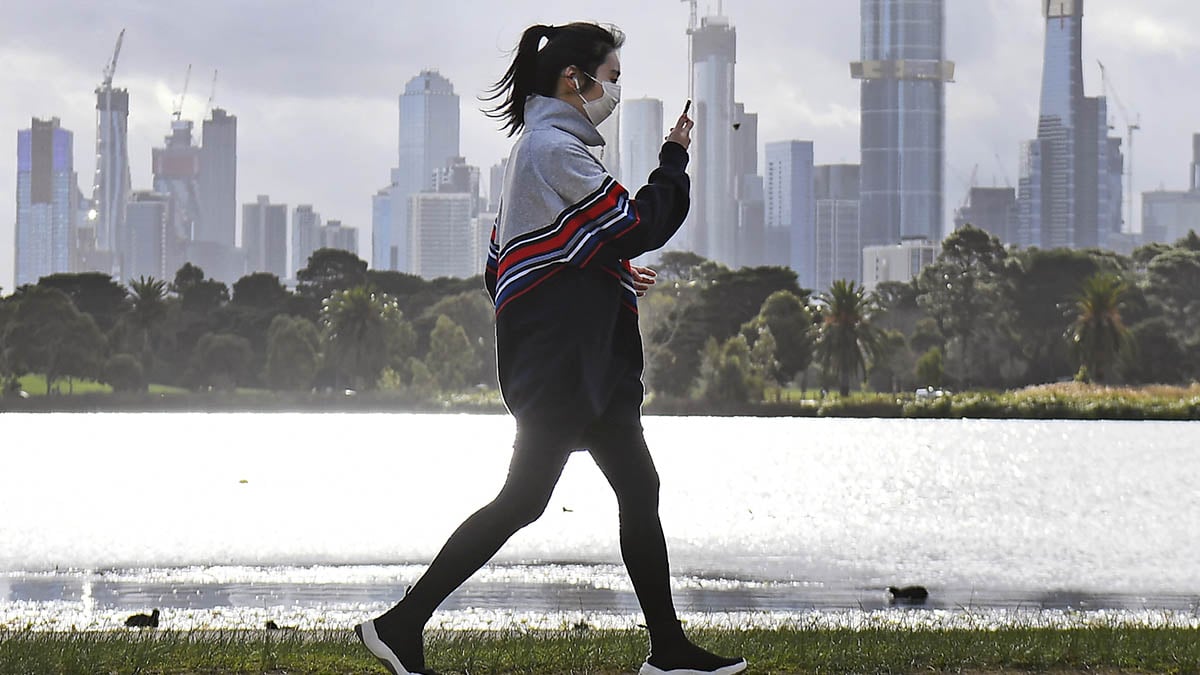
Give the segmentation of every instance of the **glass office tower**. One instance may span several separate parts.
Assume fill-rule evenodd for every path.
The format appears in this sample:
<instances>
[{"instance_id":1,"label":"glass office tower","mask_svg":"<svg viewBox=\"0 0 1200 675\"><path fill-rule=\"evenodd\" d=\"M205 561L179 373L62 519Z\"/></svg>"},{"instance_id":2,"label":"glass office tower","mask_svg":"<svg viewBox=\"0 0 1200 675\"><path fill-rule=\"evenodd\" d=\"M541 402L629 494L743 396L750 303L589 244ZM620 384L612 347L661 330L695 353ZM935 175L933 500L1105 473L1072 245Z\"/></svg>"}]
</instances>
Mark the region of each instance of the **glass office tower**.
<instances>
[{"instance_id":1,"label":"glass office tower","mask_svg":"<svg viewBox=\"0 0 1200 675\"><path fill-rule=\"evenodd\" d=\"M1019 186L1020 222L1016 244L1023 246L1082 248L1106 246L1108 234L1122 231L1121 214L1123 161L1119 139L1108 136L1108 111L1105 97L1085 97L1082 70L1083 0L1042 0L1042 9L1046 24L1046 32L1041 99L1036 138L1023 146Z\"/></svg>"},{"instance_id":2,"label":"glass office tower","mask_svg":"<svg viewBox=\"0 0 1200 675\"><path fill-rule=\"evenodd\" d=\"M944 60L945 22L944 0L861 0L862 60L852 64L852 77L861 80L861 220L864 246L897 244L903 239L941 240L943 233L943 196L945 140L945 83L953 81L954 63Z\"/></svg>"}]
</instances>

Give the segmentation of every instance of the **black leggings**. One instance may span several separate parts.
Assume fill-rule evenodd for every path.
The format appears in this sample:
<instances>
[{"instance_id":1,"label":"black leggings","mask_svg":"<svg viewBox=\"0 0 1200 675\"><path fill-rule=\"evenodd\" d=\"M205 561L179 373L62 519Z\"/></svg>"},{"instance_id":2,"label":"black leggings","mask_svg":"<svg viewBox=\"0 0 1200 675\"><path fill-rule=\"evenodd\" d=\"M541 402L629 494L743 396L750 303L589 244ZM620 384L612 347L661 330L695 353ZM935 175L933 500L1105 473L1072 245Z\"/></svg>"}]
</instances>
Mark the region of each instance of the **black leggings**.
<instances>
[{"instance_id":1,"label":"black leggings","mask_svg":"<svg viewBox=\"0 0 1200 675\"><path fill-rule=\"evenodd\" d=\"M601 422L578 435L537 426L519 425L506 483L496 498L464 521L447 542L426 571L396 609L423 625L439 605L474 573L489 561L512 535L541 516L573 448L586 447L615 492L619 504L620 544L623 558L653 640L657 634L665 638L680 631L671 595L667 550L658 512L659 478L638 422L615 424Z\"/></svg>"}]
</instances>

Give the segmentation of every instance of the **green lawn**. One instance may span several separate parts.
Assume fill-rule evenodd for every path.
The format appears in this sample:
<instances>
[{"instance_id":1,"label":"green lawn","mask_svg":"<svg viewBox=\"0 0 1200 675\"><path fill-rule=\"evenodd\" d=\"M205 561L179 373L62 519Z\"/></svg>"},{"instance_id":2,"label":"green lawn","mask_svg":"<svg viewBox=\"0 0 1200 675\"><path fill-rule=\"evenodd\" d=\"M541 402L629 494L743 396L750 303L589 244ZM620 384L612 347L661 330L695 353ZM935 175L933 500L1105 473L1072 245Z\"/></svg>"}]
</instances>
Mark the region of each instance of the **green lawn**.
<instances>
[{"instance_id":1,"label":"green lawn","mask_svg":"<svg viewBox=\"0 0 1200 675\"><path fill-rule=\"evenodd\" d=\"M1093 627L1063 630L1030 628L990 630L801 630L795 629L693 630L695 640L715 651L746 656L754 673L1143 672L1168 673L1200 673L1200 631L1180 628ZM0 633L0 673L156 673L225 675L259 673L326 673L336 675L385 673L348 632L199 631L195 632ZM445 673L634 673L646 654L646 638L641 631L576 630L554 631L515 630L498 632L435 632L428 637L428 664Z\"/></svg>"},{"instance_id":2,"label":"green lawn","mask_svg":"<svg viewBox=\"0 0 1200 675\"><path fill-rule=\"evenodd\" d=\"M108 385L90 380L74 380L70 386L66 379L58 379L55 386L63 394L70 392L75 394L94 393L112 393L112 388ZM21 389L32 396L43 396L47 394L47 384L45 375L39 374L29 374L19 378Z\"/></svg>"},{"instance_id":3,"label":"green lawn","mask_svg":"<svg viewBox=\"0 0 1200 675\"><path fill-rule=\"evenodd\" d=\"M100 393L112 393L112 389L109 385L90 380L73 380L73 391L65 379L61 379L56 382L56 386L64 395L71 391L75 394ZM46 376L39 374L29 374L19 378L21 389L32 396L43 396L47 394ZM187 389L165 385L151 384L148 388L149 394L185 394L190 393Z\"/></svg>"}]
</instances>

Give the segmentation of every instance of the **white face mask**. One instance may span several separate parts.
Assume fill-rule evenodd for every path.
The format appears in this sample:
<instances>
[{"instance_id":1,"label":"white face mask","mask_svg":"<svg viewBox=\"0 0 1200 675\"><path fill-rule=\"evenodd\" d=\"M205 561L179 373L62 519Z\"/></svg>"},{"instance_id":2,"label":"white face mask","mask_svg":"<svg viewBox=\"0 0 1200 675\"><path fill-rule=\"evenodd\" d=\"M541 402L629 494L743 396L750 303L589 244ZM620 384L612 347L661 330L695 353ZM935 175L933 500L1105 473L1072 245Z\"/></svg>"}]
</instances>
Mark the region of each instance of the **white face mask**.
<instances>
[{"instance_id":1,"label":"white face mask","mask_svg":"<svg viewBox=\"0 0 1200 675\"><path fill-rule=\"evenodd\" d=\"M577 93L583 101L585 114L594 125L598 126L610 116L620 102L621 88L619 84L608 82L602 82L587 73L582 73L602 86L603 92L601 97L593 101L589 101L583 97L581 88L576 80Z\"/></svg>"}]
</instances>

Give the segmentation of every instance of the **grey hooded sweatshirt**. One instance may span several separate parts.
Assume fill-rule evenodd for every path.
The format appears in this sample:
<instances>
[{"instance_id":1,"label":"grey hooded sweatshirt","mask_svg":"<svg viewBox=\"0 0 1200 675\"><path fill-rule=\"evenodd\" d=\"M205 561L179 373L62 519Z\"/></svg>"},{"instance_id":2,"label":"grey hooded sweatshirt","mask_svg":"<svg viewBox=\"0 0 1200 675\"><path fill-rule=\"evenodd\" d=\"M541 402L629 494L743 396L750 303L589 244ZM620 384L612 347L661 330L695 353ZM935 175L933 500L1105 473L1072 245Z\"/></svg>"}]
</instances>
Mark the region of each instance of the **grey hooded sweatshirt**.
<instances>
[{"instance_id":1,"label":"grey hooded sweatshirt","mask_svg":"<svg viewBox=\"0 0 1200 675\"><path fill-rule=\"evenodd\" d=\"M643 392L641 378L643 361L636 302L628 260L664 245L682 224L689 208L688 154L681 145L667 141L660 152L660 165L633 198L587 150L605 143L597 130L581 112L562 100L534 95L525 103L525 126L511 152L484 280L496 307L498 376L506 405L520 424L554 424L568 430L581 430L601 417L638 422Z\"/></svg>"}]
</instances>

